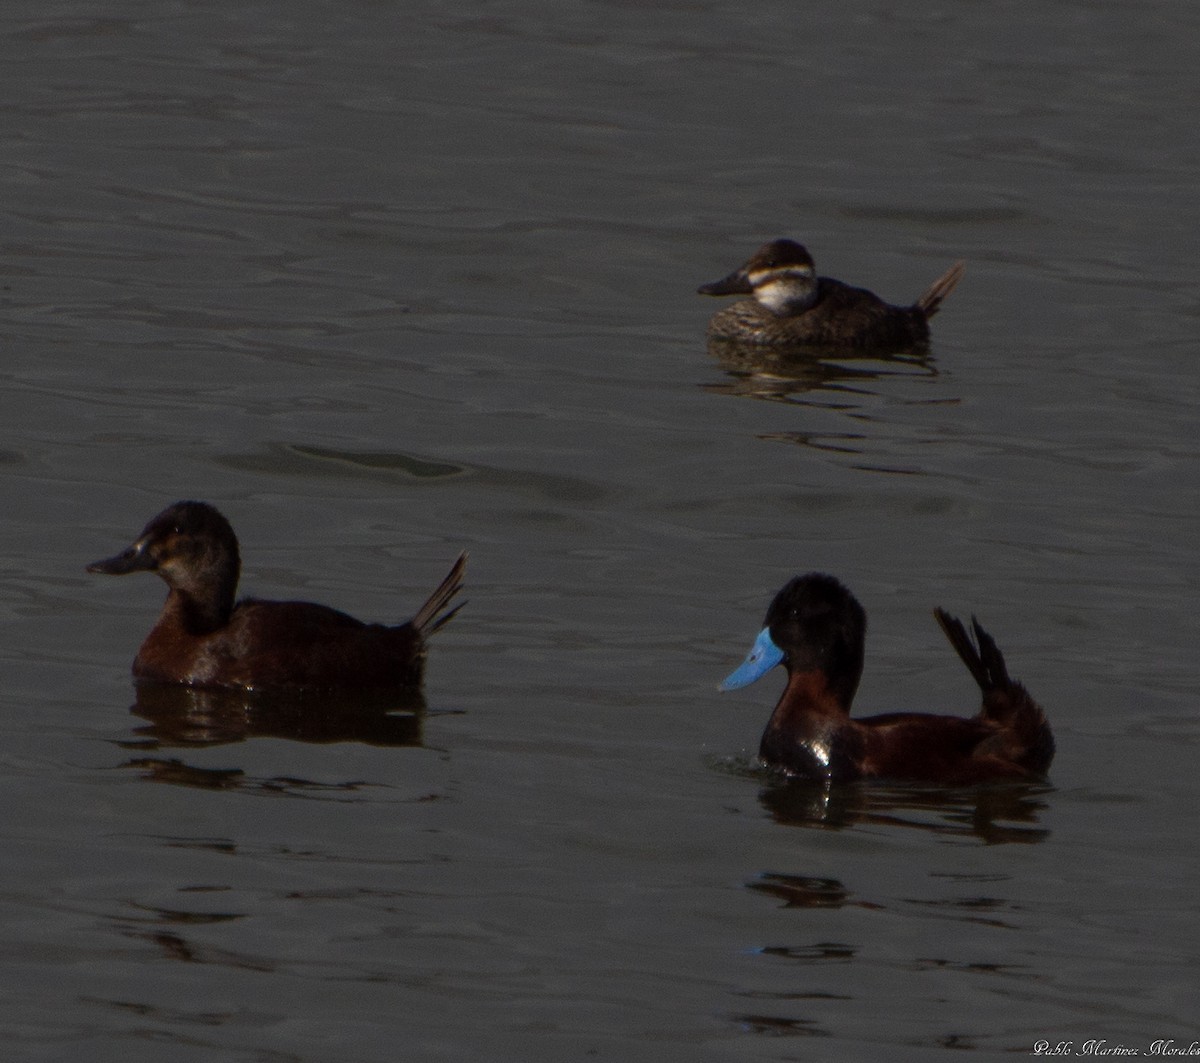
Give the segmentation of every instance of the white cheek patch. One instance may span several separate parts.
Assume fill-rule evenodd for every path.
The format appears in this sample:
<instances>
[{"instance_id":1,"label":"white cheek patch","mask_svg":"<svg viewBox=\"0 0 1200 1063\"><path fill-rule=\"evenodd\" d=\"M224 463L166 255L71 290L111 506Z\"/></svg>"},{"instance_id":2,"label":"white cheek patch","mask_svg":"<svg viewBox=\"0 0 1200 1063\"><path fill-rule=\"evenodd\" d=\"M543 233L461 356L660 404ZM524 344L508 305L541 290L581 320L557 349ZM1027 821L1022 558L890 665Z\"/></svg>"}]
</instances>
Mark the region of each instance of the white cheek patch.
<instances>
[{"instance_id":1,"label":"white cheek patch","mask_svg":"<svg viewBox=\"0 0 1200 1063\"><path fill-rule=\"evenodd\" d=\"M795 293L793 287L788 283L778 280L773 280L765 284L755 287L754 295L758 302L775 312L779 312L786 309Z\"/></svg>"},{"instance_id":2,"label":"white cheek patch","mask_svg":"<svg viewBox=\"0 0 1200 1063\"><path fill-rule=\"evenodd\" d=\"M749 274L756 300L775 313L804 308L812 303L815 295L814 273L811 269L795 268L760 274Z\"/></svg>"}]
</instances>

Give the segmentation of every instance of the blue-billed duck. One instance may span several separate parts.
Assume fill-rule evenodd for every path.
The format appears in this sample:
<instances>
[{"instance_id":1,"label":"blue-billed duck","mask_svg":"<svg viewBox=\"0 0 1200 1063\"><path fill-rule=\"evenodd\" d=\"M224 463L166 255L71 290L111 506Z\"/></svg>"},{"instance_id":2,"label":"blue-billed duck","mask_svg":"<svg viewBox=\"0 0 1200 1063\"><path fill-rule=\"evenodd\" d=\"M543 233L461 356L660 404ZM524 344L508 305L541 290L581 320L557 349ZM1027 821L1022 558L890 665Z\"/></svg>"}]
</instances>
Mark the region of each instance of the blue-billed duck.
<instances>
[{"instance_id":1,"label":"blue-billed duck","mask_svg":"<svg viewBox=\"0 0 1200 1063\"><path fill-rule=\"evenodd\" d=\"M1054 755L1054 739L1043 711L1021 684L1009 678L1003 657L992 638L972 619L973 640L962 623L939 608L934 616L983 693L981 710L970 718L907 712L853 719L848 715L863 669L866 614L847 587L831 576L814 573L794 578L779 591L767 611L765 624L745 662L720 685L723 691L749 685L779 663L787 669L787 684L761 738L760 757L767 764L798 776L835 781L879 778L916 780L961 785L1000 779L1035 779L1044 776Z\"/></svg>"}]
</instances>

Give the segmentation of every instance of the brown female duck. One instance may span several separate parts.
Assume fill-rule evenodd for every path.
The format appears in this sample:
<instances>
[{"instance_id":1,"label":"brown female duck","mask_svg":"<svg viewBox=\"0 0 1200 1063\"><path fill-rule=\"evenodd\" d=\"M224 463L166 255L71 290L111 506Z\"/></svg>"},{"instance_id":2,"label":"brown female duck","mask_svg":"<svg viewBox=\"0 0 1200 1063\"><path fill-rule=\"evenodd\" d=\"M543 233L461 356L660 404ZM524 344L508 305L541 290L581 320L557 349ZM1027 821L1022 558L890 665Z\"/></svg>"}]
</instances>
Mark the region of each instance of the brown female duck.
<instances>
[{"instance_id":1,"label":"brown female duck","mask_svg":"<svg viewBox=\"0 0 1200 1063\"><path fill-rule=\"evenodd\" d=\"M709 321L708 336L713 339L754 346L778 348L806 347L906 349L929 343L929 320L961 279L966 265L962 262L955 263L911 306L892 306L869 291L816 274L813 259L804 246L789 239L778 239L762 246L742 267L723 279L700 287L699 294L715 295L746 294L753 296L718 311Z\"/></svg>"},{"instance_id":2,"label":"brown female duck","mask_svg":"<svg viewBox=\"0 0 1200 1063\"><path fill-rule=\"evenodd\" d=\"M169 592L163 610L132 663L137 680L251 690L415 687L422 681L427 636L442 627L460 607L447 608L462 587L467 555L461 555L447 576L410 621L396 626L367 624L335 609L308 602L247 599L234 603L240 571L238 541L227 519L205 502L180 501L153 518L132 545L114 557L86 566L89 572L119 575L139 571L155 572L168 584Z\"/></svg>"}]
</instances>

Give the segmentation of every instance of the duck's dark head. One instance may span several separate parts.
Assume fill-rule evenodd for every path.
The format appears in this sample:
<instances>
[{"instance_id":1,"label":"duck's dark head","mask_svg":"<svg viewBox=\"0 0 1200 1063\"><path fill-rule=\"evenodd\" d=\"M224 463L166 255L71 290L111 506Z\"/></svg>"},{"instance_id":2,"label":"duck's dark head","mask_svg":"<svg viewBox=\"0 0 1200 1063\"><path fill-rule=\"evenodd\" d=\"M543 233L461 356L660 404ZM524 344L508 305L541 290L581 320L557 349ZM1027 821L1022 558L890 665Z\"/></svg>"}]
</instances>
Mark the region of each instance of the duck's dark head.
<instances>
[{"instance_id":1,"label":"duck's dark head","mask_svg":"<svg viewBox=\"0 0 1200 1063\"><path fill-rule=\"evenodd\" d=\"M783 664L790 673L821 672L826 676L831 691L847 709L856 691L862 674L866 623L865 611L849 590L833 577L816 572L794 578L778 592L767 611L764 624L746 661L721 684L721 690L735 689L752 683L776 665Z\"/></svg>"},{"instance_id":2,"label":"duck's dark head","mask_svg":"<svg viewBox=\"0 0 1200 1063\"><path fill-rule=\"evenodd\" d=\"M180 501L166 509L149 522L135 541L119 555L87 565L87 572L118 575L147 570L158 574L173 591L181 592L198 605L210 624L224 623L231 611L240 570L240 560L237 539L228 521L216 508L204 502Z\"/></svg>"},{"instance_id":3,"label":"duck's dark head","mask_svg":"<svg viewBox=\"0 0 1200 1063\"><path fill-rule=\"evenodd\" d=\"M788 239L778 239L764 245L740 268L721 280L701 286L697 292L708 295L752 294L757 301L777 316L784 317L802 312L812 306L817 297L817 277L812 257L803 245Z\"/></svg>"}]
</instances>

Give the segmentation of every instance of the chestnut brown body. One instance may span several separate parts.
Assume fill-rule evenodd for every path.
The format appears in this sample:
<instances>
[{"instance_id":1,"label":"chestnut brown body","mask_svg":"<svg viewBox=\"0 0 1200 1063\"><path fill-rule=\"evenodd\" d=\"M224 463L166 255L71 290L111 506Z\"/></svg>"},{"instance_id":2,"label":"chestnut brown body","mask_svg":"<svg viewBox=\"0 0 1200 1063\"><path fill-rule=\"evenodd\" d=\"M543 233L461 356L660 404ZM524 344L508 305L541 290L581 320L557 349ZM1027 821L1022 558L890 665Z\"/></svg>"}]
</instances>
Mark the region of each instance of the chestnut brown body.
<instances>
[{"instance_id":1,"label":"chestnut brown body","mask_svg":"<svg viewBox=\"0 0 1200 1063\"><path fill-rule=\"evenodd\" d=\"M814 573L790 581L774 599L751 660L726 681L730 688L752 681L777 662L788 668L788 682L768 722L760 743L760 757L766 764L803 777L843 781L878 778L915 780L960 785L1003 779L1035 779L1044 776L1054 755L1054 739L1043 711L1021 684L1009 678L1003 657L990 636L973 620L973 638L961 622L938 608L934 615L981 690L983 704L975 715L968 717L906 712L852 719L849 710L861 676L866 618L861 606L849 591L832 577Z\"/></svg>"},{"instance_id":2,"label":"chestnut brown body","mask_svg":"<svg viewBox=\"0 0 1200 1063\"><path fill-rule=\"evenodd\" d=\"M180 501L153 519L126 552L88 566L88 571L108 574L153 571L167 583L169 592L161 614L134 659L133 672L138 680L252 690L415 687L421 683L427 636L445 624L458 609L447 608L462 587L467 556L461 555L448 575L410 621L393 626L365 623L325 605L298 601L234 600L241 567L237 540L227 520L208 503Z\"/></svg>"}]
</instances>

